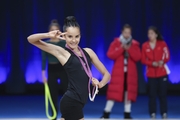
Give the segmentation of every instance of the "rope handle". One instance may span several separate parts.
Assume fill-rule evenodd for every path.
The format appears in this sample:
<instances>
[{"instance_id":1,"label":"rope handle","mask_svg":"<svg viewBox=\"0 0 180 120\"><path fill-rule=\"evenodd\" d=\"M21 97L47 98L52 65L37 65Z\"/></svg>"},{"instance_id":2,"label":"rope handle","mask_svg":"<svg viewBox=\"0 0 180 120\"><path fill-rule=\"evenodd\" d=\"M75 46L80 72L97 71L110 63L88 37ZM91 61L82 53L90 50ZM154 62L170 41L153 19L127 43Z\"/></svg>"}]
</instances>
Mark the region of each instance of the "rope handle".
<instances>
[{"instance_id":1,"label":"rope handle","mask_svg":"<svg viewBox=\"0 0 180 120\"><path fill-rule=\"evenodd\" d=\"M48 119L55 119L57 116L57 114L54 104L53 104L50 92L49 87L47 83L44 83L45 93L45 107L46 115ZM52 107L52 112L54 113L51 117L49 114L49 110L48 112L49 108L49 103L50 103L51 109ZM48 104L48 99L49 101L49 102Z\"/></svg>"},{"instance_id":2,"label":"rope handle","mask_svg":"<svg viewBox=\"0 0 180 120\"><path fill-rule=\"evenodd\" d=\"M98 86L96 84L95 89L95 91L92 97L91 94L92 93L89 93L89 97L90 101L94 101L96 94L98 94Z\"/></svg>"}]
</instances>

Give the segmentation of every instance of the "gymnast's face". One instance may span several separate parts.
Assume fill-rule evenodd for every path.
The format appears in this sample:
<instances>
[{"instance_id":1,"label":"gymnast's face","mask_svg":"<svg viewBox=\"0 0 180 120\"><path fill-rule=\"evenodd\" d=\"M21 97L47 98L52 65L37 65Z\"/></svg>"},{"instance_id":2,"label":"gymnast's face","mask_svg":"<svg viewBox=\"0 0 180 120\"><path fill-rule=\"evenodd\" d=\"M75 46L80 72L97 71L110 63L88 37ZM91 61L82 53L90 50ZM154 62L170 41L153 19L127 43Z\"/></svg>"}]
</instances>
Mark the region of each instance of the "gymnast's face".
<instances>
[{"instance_id":1,"label":"gymnast's face","mask_svg":"<svg viewBox=\"0 0 180 120\"><path fill-rule=\"evenodd\" d=\"M123 37L126 39L130 38L131 36L131 29L129 28L124 28L124 30L122 32Z\"/></svg>"},{"instance_id":2,"label":"gymnast's face","mask_svg":"<svg viewBox=\"0 0 180 120\"><path fill-rule=\"evenodd\" d=\"M78 27L68 27L66 30L66 35L65 36L66 42L69 47L73 49L76 49L77 48L80 41L81 35L80 36L80 31Z\"/></svg>"},{"instance_id":3,"label":"gymnast's face","mask_svg":"<svg viewBox=\"0 0 180 120\"><path fill-rule=\"evenodd\" d=\"M157 36L157 35L154 31L150 29L149 31L148 29L148 37L150 41L152 41L156 40Z\"/></svg>"}]
</instances>

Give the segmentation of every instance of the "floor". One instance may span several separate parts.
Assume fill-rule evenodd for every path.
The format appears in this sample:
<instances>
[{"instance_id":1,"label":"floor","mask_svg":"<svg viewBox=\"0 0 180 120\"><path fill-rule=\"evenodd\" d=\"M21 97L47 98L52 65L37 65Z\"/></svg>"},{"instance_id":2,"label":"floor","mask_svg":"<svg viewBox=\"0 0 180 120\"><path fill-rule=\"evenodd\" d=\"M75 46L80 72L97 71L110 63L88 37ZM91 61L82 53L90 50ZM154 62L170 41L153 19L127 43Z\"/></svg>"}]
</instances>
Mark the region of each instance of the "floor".
<instances>
[{"instance_id":1,"label":"floor","mask_svg":"<svg viewBox=\"0 0 180 120\"><path fill-rule=\"evenodd\" d=\"M0 120L33 120L48 120L46 116L45 111L44 96L0 96ZM95 102L90 102L89 100L84 109L85 118L90 120L94 120L98 118L102 115L103 109L105 105L106 100L105 96L97 96L95 100ZM148 104L147 106L148 101L148 97L146 96L139 96L136 103L133 103L132 108L132 117L136 120L143 119L141 120L149 119L148 110ZM168 118L180 120L180 96L168 96ZM123 119L123 103L116 103L112 111L111 118L113 120L113 119L117 119L118 120ZM157 118L160 119L161 117L158 112ZM60 112L58 116L60 119Z\"/></svg>"}]
</instances>

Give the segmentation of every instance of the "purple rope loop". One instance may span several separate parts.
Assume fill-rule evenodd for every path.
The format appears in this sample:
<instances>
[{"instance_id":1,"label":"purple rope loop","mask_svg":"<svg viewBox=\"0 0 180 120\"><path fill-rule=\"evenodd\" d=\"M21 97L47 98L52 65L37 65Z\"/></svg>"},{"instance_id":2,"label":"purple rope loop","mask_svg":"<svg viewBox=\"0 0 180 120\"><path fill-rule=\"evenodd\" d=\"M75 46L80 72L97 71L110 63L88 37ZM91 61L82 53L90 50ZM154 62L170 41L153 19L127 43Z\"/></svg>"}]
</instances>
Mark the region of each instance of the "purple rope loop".
<instances>
[{"instance_id":1,"label":"purple rope loop","mask_svg":"<svg viewBox=\"0 0 180 120\"><path fill-rule=\"evenodd\" d=\"M97 86L95 87L93 87L92 95L91 97L90 83L92 79L93 78L92 73L91 71L88 63L85 55L81 48L78 46L78 48L81 54L85 61L85 65L82 59L76 54L78 53L75 53L66 43L66 48L68 48L70 50L77 56L81 63L83 67L83 68L88 76L89 78L88 88L90 100L93 101L94 101L95 95L93 94L97 94L97 90L96 92L97 88ZM86 66L87 64L87 68ZM93 99L92 97L93 95Z\"/></svg>"}]
</instances>

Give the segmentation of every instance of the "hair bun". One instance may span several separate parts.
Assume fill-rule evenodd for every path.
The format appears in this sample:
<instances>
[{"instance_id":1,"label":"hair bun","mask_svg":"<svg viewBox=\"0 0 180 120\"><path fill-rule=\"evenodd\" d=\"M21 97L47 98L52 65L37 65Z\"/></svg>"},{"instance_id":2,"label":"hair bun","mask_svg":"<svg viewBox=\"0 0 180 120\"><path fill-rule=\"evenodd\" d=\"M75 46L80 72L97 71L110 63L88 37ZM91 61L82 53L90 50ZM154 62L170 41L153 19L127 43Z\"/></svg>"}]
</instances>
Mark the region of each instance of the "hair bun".
<instances>
[{"instance_id":1,"label":"hair bun","mask_svg":"<svg viewBox=\"0 0 180 120\"><path fill-rule=\"evenodd\" d=\"M78 27L80 30L80 27L77 21L76 22L76 18L73 16L69 16L65 18L64 22L63 31L67 31L65 30L69 27Z\"/></svg>"},{"instance_id":2,"label":"hair bun","mask_svg":"<svg viewBox=\"0 0 180 120\"><path fill-rule=\"evenodd\" d=\"M57 23L59 22L55 19L51 20L51 23Z\"/></svg>"},{"instance_id":3,"label":"hair bun","mask_svg":"<svg viewBox=\"0 0 180 120\"><path fill-rule=\"evenodd\" d=\"M66 18L64 22L66 23L71 22L76 22L76 18L73 16L69 16L67 17Z\"/></svg>"}]
</instances>

